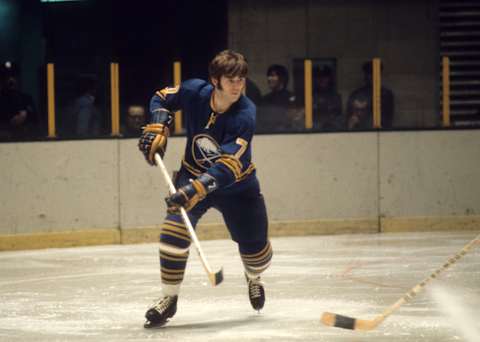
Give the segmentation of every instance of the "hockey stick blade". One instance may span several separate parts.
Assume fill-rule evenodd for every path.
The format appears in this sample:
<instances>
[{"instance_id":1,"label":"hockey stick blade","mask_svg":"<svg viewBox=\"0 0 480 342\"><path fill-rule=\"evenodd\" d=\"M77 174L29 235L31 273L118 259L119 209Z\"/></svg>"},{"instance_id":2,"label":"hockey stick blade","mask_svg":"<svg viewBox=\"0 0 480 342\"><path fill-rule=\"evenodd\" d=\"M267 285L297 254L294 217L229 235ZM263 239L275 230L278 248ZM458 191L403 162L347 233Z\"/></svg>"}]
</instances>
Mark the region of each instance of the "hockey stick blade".
<instances>
[{"instance_id":1,"label":"hockey stick blade","mask_svg":"<svg viewBox=\"0 0 480 342\"><path fill-rule=\"evenodd\" d=\"M363 320L328 312L324 312L320 320L324 325L346 329L367 331L375 329L382 322L402 305L410 301L420 292L421 292L430 281L435 279L444 271L454 264L465 255L477 244L480 244L480 235L479 235L467 244L456 254L448 259L441 267L436 270L429 276L419 283L417 284L392 305L383 311L384 312L372 320Z\"/></svg>"},{"instance_id":2,"label":"hockey stick blade","mask_svg":"<svg viewBox=\"0 0 480 342\"><path fill-rule=\"evenodd\" d=\"M212 286L216 286L223 282L224 277L223 276L223 268L218 271L219 272L213 273L209 273L209 278L212 285Z\"/></svg>"},{"instance_id":3,"label":"hockey stick blade","mask_svg":"<svg viewBox=\"0 0 480 342\"><path fill-rule=\"evenodd\" d=\"M333 313L328 312L324 312L321 318L322 323L328 326L346 329L367 331L372 330L378 326L384 319L365 320L357 319Z\"/></svg>"}]
</instances>

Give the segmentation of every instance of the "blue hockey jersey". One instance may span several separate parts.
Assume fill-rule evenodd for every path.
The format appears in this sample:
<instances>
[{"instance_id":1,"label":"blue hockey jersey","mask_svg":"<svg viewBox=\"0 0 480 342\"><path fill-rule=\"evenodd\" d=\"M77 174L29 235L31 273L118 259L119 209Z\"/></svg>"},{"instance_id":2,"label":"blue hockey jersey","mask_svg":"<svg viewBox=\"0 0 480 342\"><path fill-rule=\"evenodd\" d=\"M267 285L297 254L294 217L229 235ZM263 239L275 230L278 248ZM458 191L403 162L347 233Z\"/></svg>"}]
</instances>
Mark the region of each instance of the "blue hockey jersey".
<instances>
[{"instance_id":1,"label":"blue hockey jersey","mask_svg":"<svg viewBox=\"0 0 480 342\"><path fill-rule=\"evenodd\" d=\"M150 102L150 113L161 108L165 108L171 111L183 110L187 138L187 142L182 166L195 177L205 172L216 178L220 189L228 187L254 176L255 168L251 160L251 143L255 128L255 122L256 110L255 106L244 94L224 113L215 113L210 105L210 99L214 88L210 83L199 79L193 79L183 82L180 86L165 88L156 92Z\"/></svg>"}]
</instances>

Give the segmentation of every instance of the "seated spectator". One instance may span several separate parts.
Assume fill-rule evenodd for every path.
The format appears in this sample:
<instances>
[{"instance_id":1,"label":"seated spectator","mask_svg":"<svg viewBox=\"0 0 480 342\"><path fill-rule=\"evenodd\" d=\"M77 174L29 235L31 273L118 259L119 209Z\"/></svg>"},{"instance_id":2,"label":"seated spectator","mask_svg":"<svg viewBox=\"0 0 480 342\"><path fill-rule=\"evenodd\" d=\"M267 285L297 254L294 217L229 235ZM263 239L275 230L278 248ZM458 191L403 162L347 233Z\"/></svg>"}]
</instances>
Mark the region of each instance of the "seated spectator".
<instances>
[{"instance_id":1,"label":"seated spectator","mask_svg":"<svg viewBox=\"0 0 480 342\"><path fill-rule=\"evenodd\" d=\"M342 115L342 100L335 88L333 70L327 66L323 66L320 70L317 85L318 89L314 96L314 128L325 130L341 130L344 126L344 121Z\"/></svg>"},{"instance_id":2,"label":"seated spectator","mask_svg":"<svg viewBox=\"0 0 480 342\"><path fill-rule=\"evenodd\" d=\"M5 62L0 67L0 138L13 139L25 139L37 136L39 135L39 120L37 111L36 111L32 96L21 91L19 86L18 75L18 68L11 62Z\"/></svg>"},{"instance_id":3,"label":"seated spectator","mask_svg":"<svg viewBox=\"0 0 480 342\"><path fill-rule=\"evenodd\" d=\"M360 129L369 129L373 128L373 107L372 103L373 85L373 70L371 61L367 61L363 65L364 81L364 85L351 93L348 100L347 107L347 127L349 130ZM381 88L381 128L391 128L394 115L394 94L390 89L382 85ZM383 72L383 63L381 69Z\"/></svg>"},{"instance_id":4,"label":"seated spectator","mask_svg":"<svg viewBox=\"0 0 480 342\"><path fill-rule=\"evenodd\" d=\"M92 136L96 136L100 134L101 120L101 114L96 103L97 95L97 79L93 76L83 76L79 78L78 85L78 96L74 101L70 113L70 126L72 127L71 132L74 135L81 137Z\"/></svg>"},{"instance_id":5,"label":"seated spectator","mask_svg":"<svg viewBox=\"0 0 480 342\"><path fill-rule=\"evenodd\" d=\"M289 120L288 110L292 106L294 99L291 93L287 89L289 78L287 68L281 65L274 64L269 67L267 71L267 80L270 91L269 93L262 97L260 107L257 111L257 126L262 130L268 131L273 130L287 130L291 125L291 120Z\"/></svg>"},{"instance_id":6,"label":"seated spectator","mask_svg":"<svg viewBox=\"0 0 480 342\"><path fill-rule=\"evenodd\" d=\"M127 110L124 127L123 125L122 130L122 134L127 137L138 137L142 132L142 127L146 124L146 120L145 109L142 105L132 105L127 108Z\"/></svg>"},{"instance_id":7,"label":"seated spectator","mask_svg":"<svg viewBox=\"0 0 480 342\"><path fill-rule=\"evenodd\" d=\"M262 98L262 105L272 105L284 108L288 108L292 101L292 94L287 89L288 82L289 80L288 71L285 66L274 64L269 67L267 71L267 83L271 91Z\"/></svg>"}]
</instances>

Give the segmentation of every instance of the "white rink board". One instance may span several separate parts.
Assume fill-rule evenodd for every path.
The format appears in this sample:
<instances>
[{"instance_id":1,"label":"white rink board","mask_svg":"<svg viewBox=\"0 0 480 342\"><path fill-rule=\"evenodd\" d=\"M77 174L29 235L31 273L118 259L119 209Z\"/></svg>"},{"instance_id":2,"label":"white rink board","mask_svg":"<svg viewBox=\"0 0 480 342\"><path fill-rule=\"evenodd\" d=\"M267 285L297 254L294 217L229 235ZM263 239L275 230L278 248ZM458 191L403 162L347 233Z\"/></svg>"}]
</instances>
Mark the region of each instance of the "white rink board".
<instances>
[{"instance_id":1,"label":"white rink board","mask_svg":"<svg viewBox=\"0 0 480 342\"><path fill-rule=\"evenodd\" d=\"M442 218L480 218L480 157L480 130L456 130L452 131L433 131L271 135L257 135L253 141L253 157L266 201L270 222L303 222L311 220L369 220L376 223L378 216L391 220L424 217L442 220ZM11 234L50 232L87 229L131 228L160 225L164 217L167 188L158 169L147 165L137 147L137 139L120 139L0 144L0 164L7 166L0 168L0 235ZM179 168L186 138L170 138L165 164L170 171ZM200 223L222 223L221 215L211 210Z\"/></svg>"}]
</instances>

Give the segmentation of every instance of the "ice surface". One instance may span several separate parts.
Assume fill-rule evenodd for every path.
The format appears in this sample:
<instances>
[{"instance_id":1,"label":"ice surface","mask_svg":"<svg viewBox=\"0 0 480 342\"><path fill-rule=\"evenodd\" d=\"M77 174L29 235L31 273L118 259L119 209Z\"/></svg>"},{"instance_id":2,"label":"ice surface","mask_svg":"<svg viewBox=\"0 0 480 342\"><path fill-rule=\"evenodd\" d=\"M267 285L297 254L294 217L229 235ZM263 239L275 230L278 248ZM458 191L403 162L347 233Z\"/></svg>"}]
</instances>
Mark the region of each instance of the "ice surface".
<instances>
[{"instance_id":1,"label":"ice surface","mask_svg":"<svg viewBox=\"0 0 480 342\"><path fill-rule=\"evenodd\" d=\"M445 318L450 324L453 329L468 342L476 342L480 341L480 334L478 322L478 315L473 314L472 307L477 307L480 302L477 298L469 298L469 296L464 296L462 288L451 289L444 286L433 285L430 290L430 292L436 304L445 315Z\"/></svg>"},{"instance_id":2,"label":"ice surface","mask_svg":"<svg viewBox=\"0 0 480 342\"><path fill-rule=\"evenodd\" d=\"M444 263L448 257L457 252L479 232L442 233L410 233L272 238L274 256L271 267L264 275L267 299L265 308L259 315L251 309L247 296L247 289L236 245L228 240L202 241L202 246L212 268L224 267L225 282L215 288L211 287L196 254L192 251L180 297L177 315L163 329L147 330L143 328L144 314L148 306L158 295L160 278L156 244L106 246L0 253L0 341L213 341L354 341L358 342L401 341L467 341L445 312L448 308L438 306L434 297L427 295L432 284L447 286L464 303L468 303L468 312L474 317L480 317L480 245L429 285L410 303L404 305L373 332L360 332L323 326L319 320L322 312L328 311L363 319L372 319L397 300L408 290ZM480 327L480 320L474 319L476 332Z\"/></svg>"}]
</instances>

